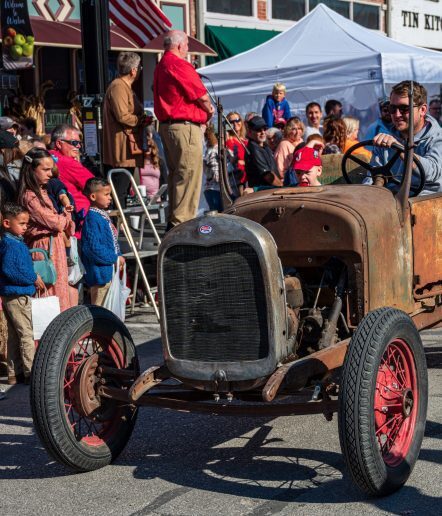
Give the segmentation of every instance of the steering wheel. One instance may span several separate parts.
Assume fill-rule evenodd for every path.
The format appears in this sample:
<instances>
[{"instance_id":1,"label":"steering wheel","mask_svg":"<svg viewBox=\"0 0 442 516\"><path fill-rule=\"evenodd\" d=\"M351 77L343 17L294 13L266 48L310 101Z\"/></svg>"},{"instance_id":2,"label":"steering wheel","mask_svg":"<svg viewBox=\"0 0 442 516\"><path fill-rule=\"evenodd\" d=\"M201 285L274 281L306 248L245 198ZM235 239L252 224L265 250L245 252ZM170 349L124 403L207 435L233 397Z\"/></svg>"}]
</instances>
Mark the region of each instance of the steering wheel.
<instances>
[{"instance_id":1,"label":"steering wheel","mask_svg":"<svg viewBox=\"0 0 442 516\"><path fill-rule=\"evenodd\" d=\"M345 153L342 160L341 169L345 181L349 184L354 184L347 172L346 168L347 160L351 160L368 172L370 172L373 177L377 175L382 175L385 179L387 183L390 182L401 186L406 176L403 172L399 178L392 174L391 170L394 164L399 158L401 153L405 152L405 148L401 145L397 144L393 144L391 147L395 152L389 161L385 165L377 166L371 164L364 161L353 154L359 148L367 146L373 146L373 140L369 140L365 141L359 142L348 149ZM423 189L425 182L425 173L422 165L419 159L414 155L413 160L416 165L420 180L418 186L410 185L410 192L416 197Z\"/></svg>"}]
</instances>

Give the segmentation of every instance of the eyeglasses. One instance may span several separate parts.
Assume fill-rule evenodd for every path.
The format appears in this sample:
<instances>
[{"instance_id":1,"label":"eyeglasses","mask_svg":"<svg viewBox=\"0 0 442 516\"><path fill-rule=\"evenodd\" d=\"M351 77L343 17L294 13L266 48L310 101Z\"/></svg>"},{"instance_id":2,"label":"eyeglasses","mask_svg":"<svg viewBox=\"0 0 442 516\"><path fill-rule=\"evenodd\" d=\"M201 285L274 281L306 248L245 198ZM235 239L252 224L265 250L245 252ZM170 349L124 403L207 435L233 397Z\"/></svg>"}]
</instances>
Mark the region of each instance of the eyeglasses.
<instances>
[{"instance_id":1,"label":"eyeglasses","mask_svg":"<svg viewBox=\"0 0 442 516\"><path fill-rule=\"evenodd\" d=\"M79 148L81 147L82 143L80 140L72 140L62 139L60 140L74 147Z\"/></svg>"},{"instance_id":2,"label":"eyeglasses","mask_svg":"<svg viewBox=\"0 0 442 516\"><path fill-rule=\"evenodd\" d=\"M401 115L408 114L410 110L410 106L407 104L408 105L403 104L399 105L390 104L388 108L390 114L395 114L398 109ZM420 107L417 105L413 105L413 107Z\"/></svg>"},{"instance_id":3,"label":"eyeglasses","mask_svg":"<svg viewBox=\"0 0 442 516\"><path fill-rule=\"evenodd\" d=\"M262 128L256 129L251 129L254 131L258 133L265 132L266 132L266 129L268 128L263 127Z\"/></svg>"},{"instance_id":4,"label":"eyeglasses","mask_svg":"<svg viewBox=\"0 0 442 516\"><path fill-rule=\"evenodd\" d=\"M236 119L231 119L228 121L232 124L234 124L242 122L242 120L238 118Z\"/></svg>"}]
</instances>

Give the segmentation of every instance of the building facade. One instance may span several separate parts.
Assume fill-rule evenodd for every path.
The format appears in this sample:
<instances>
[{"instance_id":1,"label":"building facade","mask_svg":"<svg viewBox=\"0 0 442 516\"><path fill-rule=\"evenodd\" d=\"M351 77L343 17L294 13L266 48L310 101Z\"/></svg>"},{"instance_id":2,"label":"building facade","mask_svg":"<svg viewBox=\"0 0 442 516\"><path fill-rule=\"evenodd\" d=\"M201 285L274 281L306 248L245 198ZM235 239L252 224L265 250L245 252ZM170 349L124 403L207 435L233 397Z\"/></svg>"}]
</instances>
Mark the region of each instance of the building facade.
<instances>
[{"instance_id":1,"label":"building facade","mask_svg":"<svg viewBox=\"0 0 442 516\"><path fill-rule=\"evenodd\" d=\"M238 54L266 41L278 33L287 29L321 3L334 10L345 17L367 28L378 31L401 42L442 51L442 0L196 0L197 8L198 37L218 52L220 58L207 60L208 64Z\"/></svg>"},{"instance_id":2,"label":"building facade","mask_svg":"<svg viewBox=\"0 0 442 516\"><path fill-rule=\"evenodd\" d=\"M386 32L386 20L387 0L197 0L203 23L199 25L199 37L218 52L220 58L226 58L251 48L267 40L290 27L321 3L334 10L345 17L356 22L369 29ZM212 58L208 63L217 61ZM318 29L318 38L320 33Z\"/></svg>"}]
</instances>

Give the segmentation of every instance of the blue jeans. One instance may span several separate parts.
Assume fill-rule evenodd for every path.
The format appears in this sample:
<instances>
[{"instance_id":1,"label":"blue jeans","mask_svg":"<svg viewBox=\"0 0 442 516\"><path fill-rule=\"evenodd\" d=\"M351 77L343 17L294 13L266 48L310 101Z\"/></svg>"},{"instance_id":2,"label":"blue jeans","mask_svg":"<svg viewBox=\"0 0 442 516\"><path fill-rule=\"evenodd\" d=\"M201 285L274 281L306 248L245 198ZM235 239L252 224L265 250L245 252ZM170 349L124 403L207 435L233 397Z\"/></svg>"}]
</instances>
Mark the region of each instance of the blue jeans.
<instances>
[{"instance_id":1,"label":"blue jeans","mask_svg":"<svg viewBox=\"0 0 442 516\"><path fill-rule=\"evenodd\" d=\"M222 211L222 207L220 191L216 190L209 190L211 189L203 191L210 210L215 210L220 212Z\"/></svg>"}]
</instances>

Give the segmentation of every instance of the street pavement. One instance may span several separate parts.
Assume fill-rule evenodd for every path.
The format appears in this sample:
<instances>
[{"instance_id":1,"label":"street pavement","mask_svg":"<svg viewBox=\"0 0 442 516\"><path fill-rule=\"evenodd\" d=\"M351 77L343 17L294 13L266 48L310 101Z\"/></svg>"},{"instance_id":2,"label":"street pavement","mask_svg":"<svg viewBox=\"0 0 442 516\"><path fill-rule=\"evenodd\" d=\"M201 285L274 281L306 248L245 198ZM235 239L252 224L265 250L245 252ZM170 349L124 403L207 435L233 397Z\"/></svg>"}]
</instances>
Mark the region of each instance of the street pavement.
<instances>
[{"instance_id":1,"label":"street pavement","mask_svg":"<svg viewBox=\"0 0 442 516\"><path fill-rule=\"evenodd\" d=\"M286 515L329 515L388 514L405 515L442 515L442 330L434 330L423 334L429 365L430 395L427 428L419 460L406 486L394 495L381 499L370 499L359 493L347 477L339 445L336 417L328 423L322 415L272 418L233 418L183 413L153 408L141 408L134 434L125 450L113 465L91 473L73 474L50 459L35 435L30 412L28 387L21 385L8 388L5 399L0 400L0 516L35 515L172 515L241 515L264 516L277 514ZM161 345L158 326L152 313L140 313L126 321L140 353L142 369L161 361Z\"/></svg>"}]
</instances>

